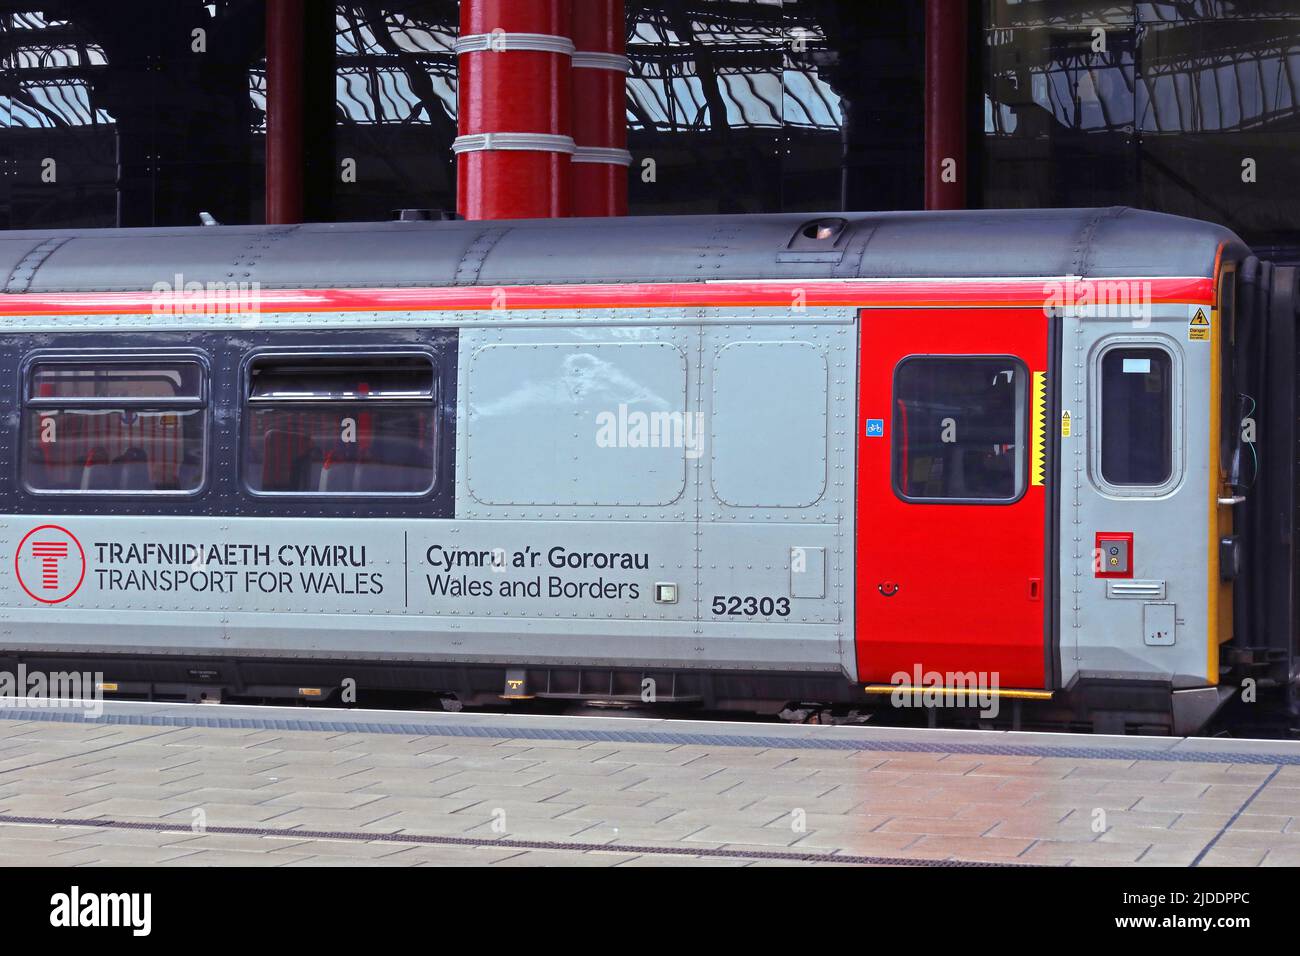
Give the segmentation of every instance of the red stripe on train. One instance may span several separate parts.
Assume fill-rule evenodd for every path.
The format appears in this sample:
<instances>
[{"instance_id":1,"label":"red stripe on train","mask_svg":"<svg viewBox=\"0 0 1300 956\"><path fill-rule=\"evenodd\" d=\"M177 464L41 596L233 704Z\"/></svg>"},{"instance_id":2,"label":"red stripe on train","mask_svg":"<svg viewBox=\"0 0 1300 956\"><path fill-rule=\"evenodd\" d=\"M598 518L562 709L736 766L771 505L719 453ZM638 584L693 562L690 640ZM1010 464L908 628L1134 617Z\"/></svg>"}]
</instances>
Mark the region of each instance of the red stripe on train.
<instances>
[{"instance_id":1,"label":"red stripe on train","mask_svg":"<svg viewBox=\"0 0 1300 956\"><path fill-rule=\"evenodd\" d=\"M624 284L358 289L248 289L190 295L152 292L26 293L0 295L0 315L160 314L178 316L207 313L405 311L520 309L724 306L797 308L806 306L911 307L959 305L965 307L1042 306L1046 304L1105 303L1122 284L1135 284L1141 302L1205 304L1213 303L1213 279L1198 277L1120 277L1085 281L1063 277L1030 279L870 280Z\"/></svg>"}]
</instances>

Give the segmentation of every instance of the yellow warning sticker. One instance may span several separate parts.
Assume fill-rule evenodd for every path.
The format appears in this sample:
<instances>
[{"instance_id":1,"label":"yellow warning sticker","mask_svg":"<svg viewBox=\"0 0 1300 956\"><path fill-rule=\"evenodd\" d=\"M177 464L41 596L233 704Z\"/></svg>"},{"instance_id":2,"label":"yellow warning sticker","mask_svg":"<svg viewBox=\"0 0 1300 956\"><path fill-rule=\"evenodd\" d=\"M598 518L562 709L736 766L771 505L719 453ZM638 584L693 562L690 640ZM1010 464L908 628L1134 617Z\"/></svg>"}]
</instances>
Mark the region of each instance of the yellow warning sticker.
<instances>
[{"instance_id":1,"label":"yellow warning sticker","mask_svg":"<svg viewBox=\"0 0 1300 956\"><path fill-rule=\"evenodd\" d=\"M1211 323L1204 308L1197 307L1195 313L1189 321L1188 336L1188 341L1210 341Z\"/></svg>"},{"instance_id":2,"label":"yellow warning sticker","mask_svg":"<svg viewBox=\"0 0 1300 956\"><path fill-rule=\"evenodd\" d=\"M1070 438L1072 421L1070 412L1063 409L1061 417L1061 438Z\"/></svg>"}]
</instances>

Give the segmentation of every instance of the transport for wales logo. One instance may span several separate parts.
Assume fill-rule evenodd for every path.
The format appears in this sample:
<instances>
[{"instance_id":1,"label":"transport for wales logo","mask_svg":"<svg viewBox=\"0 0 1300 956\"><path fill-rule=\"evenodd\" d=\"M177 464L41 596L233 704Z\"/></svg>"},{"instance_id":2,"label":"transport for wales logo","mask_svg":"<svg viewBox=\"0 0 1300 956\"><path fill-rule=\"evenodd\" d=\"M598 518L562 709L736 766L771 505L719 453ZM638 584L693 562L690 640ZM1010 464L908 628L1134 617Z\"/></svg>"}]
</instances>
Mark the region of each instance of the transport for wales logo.
<instances>
[{"instance_id":1,"label":"transport for wales logo","mask_svg":"<svg viewBox=\"0 0 1300 956\"><path fill-rule=\"evenodd\" d=\"M15 572L19 583L28 596L44 604L59 604L71 598L83 583L86 570L85 554L79 541L71 532L57 525L42 525L31 530L22 539L15 553Z\"/></svg>"}]
</instances>

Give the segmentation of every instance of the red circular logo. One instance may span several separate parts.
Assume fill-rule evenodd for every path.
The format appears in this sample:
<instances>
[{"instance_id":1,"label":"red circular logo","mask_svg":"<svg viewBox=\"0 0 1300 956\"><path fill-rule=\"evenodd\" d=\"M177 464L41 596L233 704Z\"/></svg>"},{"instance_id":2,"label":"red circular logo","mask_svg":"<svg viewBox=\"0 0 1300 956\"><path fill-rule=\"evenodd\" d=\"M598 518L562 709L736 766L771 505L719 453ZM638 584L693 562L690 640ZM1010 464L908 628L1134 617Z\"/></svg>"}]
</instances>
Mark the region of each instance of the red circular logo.
<instances>
[{"instance_id":1,"label":"red circular logo","mask_svg":"<svg viewBox=\"0 0 1300 956\"><path fill-rule=\"evenodd\" d=\"M66 601L75 594L83 582L86 570L85 554L79 541L71 532L58 525L42 525L31 530L24 536L15 553L14 567L19 584L32 599L47 604L57 604Z\"/></svg>"}]
</instances>

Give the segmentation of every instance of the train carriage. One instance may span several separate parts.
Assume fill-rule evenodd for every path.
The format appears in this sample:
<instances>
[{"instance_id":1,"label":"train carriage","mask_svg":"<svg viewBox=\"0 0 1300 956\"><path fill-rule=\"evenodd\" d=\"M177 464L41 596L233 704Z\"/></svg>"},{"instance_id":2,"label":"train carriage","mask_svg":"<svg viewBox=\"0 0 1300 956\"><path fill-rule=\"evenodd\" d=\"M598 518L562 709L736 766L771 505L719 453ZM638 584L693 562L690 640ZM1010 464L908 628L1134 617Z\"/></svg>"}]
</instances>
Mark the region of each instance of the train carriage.
<instances>
[{"instance_id":1,"label":"train carriage","mask_svg":"<svg viewBox=\"0 0 1300 956\"><path fill-rule=\"evenodd\" d=\"M1243 682L1295 706L1296 273L1258 260L1231 232L1205 223L1128 209L356 224L7 233L0 237L0 394L7 428L0 449L0 658L9 669L95 671L109 692L157 697L338 699L342 691L415 690L459 707L516 699L601 700L802 715L923 703L920 688L1022 703L1041 719L1105 729L1198 730Z\"/></svg>"}]
</instances>

